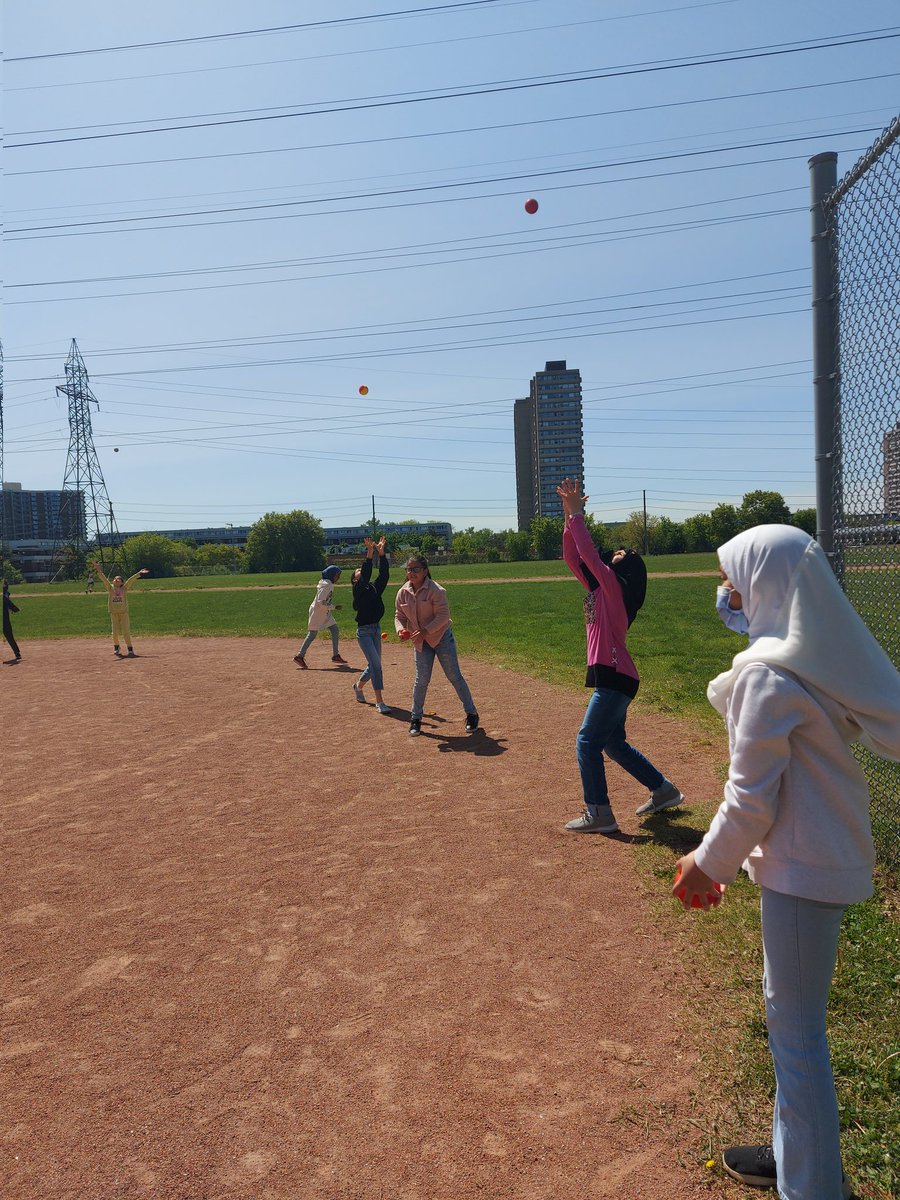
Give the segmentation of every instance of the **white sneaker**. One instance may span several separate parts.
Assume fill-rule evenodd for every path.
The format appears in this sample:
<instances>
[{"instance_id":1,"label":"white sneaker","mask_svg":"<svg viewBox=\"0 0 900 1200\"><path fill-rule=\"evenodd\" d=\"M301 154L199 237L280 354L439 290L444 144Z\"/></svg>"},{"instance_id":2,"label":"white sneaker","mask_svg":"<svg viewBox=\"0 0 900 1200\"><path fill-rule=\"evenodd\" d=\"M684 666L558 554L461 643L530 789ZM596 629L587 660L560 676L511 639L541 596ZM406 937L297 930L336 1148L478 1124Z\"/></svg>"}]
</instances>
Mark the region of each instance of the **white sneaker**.
<instances>
[{"instance_id":1,"label":"white sneaker","mask_svg":"<svg viewBox=\"0 0 900 1200\"><path fill-rule=\"evenodd\" d=\"M610 806L598 806L594 812L586 808L581 816L567 823L565 829L570 831L584 833L613 833L618 832L619 828Z\"/></svg>"},{"instance_id":2,"label":"white sneaker","mask_svg":"<svg viewBox=\"0 0 900 1200\"><path fill-rule=\"evenodd\" d=\"M358 684L355 683L351 686L357 701L365 706L366 702L362 689Z\"/></svg>"},{"instance_id":3,"label":"white sneaker","mask_svg":"<svg viewBox=\"0 0 900 1200\"><path fill-rule=\"evenodd\" d=\"M650 793L646 802L635 810L636 815L646 815L655 814L667 809L678 806L684 802L684 796L675 785L667 781L661 787Z\"/></svg>"},{"instance_id":4,"label":"white sneaker","mask_svg":"<svg viewBox=\"0 0 900 1200\"><path fill-rule=\"evenodd\" d=\"M392 712L391 706L386 705L383 701L378 701L375 706L377 712L384 715L389 714Z\"/></svg>"}]
</instances>

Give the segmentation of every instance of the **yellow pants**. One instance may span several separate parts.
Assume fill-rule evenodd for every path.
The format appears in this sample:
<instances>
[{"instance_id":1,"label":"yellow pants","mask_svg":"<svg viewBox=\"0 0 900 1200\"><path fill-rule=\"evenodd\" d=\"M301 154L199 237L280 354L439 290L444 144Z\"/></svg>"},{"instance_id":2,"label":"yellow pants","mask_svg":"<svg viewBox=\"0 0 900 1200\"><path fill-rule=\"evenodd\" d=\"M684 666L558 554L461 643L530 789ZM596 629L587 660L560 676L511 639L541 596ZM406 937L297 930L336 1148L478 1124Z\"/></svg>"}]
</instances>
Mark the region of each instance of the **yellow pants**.
<instances>
[{"instance_id":1,"label":"yellow pants","mask_svg":"<svg viewBox=\"0 0 900 1200\"><path fill-rule=\"evenodd\" d=\"M127 610L123 612L114 611L110 614L112 626L112 637L115 645L118 646L124 641L128 649L132 649L132 644L130 631L129 616Z\"/></svg>"}]
</instances>

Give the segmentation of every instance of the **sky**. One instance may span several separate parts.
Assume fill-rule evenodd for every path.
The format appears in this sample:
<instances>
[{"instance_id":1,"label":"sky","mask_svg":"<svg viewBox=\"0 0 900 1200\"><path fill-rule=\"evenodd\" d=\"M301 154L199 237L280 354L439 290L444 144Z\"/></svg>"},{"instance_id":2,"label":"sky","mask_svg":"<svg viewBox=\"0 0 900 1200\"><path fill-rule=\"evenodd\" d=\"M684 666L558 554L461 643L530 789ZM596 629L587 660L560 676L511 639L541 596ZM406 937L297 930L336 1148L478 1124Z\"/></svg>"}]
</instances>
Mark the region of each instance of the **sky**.
<instances>
[{"instance_id":1,"label":"sky","mask_svg":"<svg viewBox=\"0 0 900 1200\"><path fill-rule=\"evenodd\" d=\"M364 521L375 507L380 520L449 520L454 527L516 527L513 405L548 359L580 368L584 390L585 487L598 520L619 521L640 508L678 520L759 488L781 492L793 510L814 505L808 157L833 149L843 175L900 109L900 26L895 0L704 0L333 0L321 3L157 0L154 5L43 2L2 6L4 478L38 490L62 486L68 441L67 402L55 392L75 338L99 406L92 409L93 439L121 531L251 523L265 513L307 509L327 527Z\"/></svg>"}]
</instances>

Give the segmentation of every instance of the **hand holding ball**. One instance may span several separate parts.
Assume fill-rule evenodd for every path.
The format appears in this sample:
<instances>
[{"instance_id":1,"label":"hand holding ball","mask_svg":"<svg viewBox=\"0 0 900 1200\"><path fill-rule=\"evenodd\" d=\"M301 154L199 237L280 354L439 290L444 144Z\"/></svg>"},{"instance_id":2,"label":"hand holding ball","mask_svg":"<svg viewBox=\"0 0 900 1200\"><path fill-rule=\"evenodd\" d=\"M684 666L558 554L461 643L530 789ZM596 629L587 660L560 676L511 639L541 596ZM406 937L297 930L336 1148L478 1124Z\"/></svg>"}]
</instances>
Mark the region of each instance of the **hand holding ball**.
<instances>
[{"instance_id":1,"label":"hand holding ball","mask_svg":"<svg viewBox=\"0 0 900 1200\"><path fill-rule=\"evenodd\" d=\"M399 639L405 641L410 640L411 634L409 630L404 629L399 632Z\"/></svg>"},{"instance_id":2,"label":"hand holding ball","mask_svg":"<svg viewBox=\"0 0 900 1200\"><path fill-rule=\"evenodd\" d=\"M713 884L715 891L712 895L707 891L706 898L710 907L716 907L721 901L723 889L721 883L715 882ZM702 903L698 895L694 894L691 900L691 908L703 908ZM676 870L674 881L676 886L681 878L681 868L679 864ZM683 902L687 889L686 887L681 889L677 894L677 898Z\"/></svg>"}]
</instances>

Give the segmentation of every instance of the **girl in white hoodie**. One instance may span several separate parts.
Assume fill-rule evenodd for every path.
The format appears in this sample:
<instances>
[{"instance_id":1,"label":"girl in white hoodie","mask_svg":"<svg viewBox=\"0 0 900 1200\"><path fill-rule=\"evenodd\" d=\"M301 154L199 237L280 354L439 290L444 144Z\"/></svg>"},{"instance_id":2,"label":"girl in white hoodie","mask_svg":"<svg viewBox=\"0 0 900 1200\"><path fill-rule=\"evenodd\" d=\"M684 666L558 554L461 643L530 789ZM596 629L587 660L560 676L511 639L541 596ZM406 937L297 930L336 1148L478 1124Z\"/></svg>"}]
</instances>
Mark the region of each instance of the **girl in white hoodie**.
<instances>
[{"instance_id":1,"label":"girl in white hoodie","mask_svg":"<svg viewBox=\"0 0 900 1200\"><path fill-rule=\"evenodd\" d=\"M760 887L766 1016L776 1079L772 1145L731 1147L722 1157L727 1173L755 1187L777 1187L782 1200L837 1200L852 1194L841 1167L838 1111L826 1033L826 1007L845 907L871 896L874 858L866 780L849 747L855 740L885 757L900 761L900 675L841 591L823 551L805 532L789 526L767 525L747 530L719 548L723 580L732 590L728 611L745 614L750 643L708 687L710 702L727 720L731 759L723 801L700 847L679 861L680 876L672 890L686 907L710 908L720 901L715 885L731 884L741 866Z\"/></svg>"}]
</instances>

